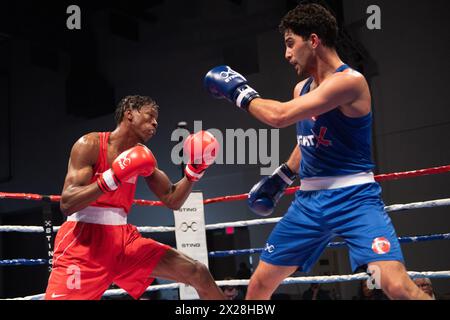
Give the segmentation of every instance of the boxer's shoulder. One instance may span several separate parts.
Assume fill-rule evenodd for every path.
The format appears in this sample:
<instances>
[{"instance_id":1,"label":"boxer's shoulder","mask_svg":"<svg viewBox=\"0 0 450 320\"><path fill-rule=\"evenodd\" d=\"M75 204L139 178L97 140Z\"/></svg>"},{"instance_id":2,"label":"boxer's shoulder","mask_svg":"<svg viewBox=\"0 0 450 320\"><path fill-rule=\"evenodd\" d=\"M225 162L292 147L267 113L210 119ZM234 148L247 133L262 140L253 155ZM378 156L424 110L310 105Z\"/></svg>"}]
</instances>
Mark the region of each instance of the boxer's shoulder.
<instances>
[{"instance_id":1,"label":"boxer's shoulder","mask_svg":"<svg viewBox=\"0 0 450 320\"><path fill-rule=\"evenodd\" d=\"M337 72L332 75L327 79L323 82L328 81L342 82L344 81L350 85L354 85L365 84L366 82L364 75L357 71L353 69L348 69L342 72Z\"/></svg>"},{"instance_id":2,"label":"boxer's shoulder","mask_svg":"<svg viewBox=\"0 0 450 320\"><path fill-rule=\"evenodd\" d=\"M99 132L91 132L89 133L88 133L79 138L75 144L77 145L77 144L84 147L89 149L92 148L98 148L100 144L100 137Z\"/></svg>"},{"instance_id":3,"label":"boxer's shoulder","mask_svg":"<svg viewBox=\"0 0 450 320\"><path fill-rule=\"evenodd\" d=\"M74 145L72 149L72 156L82 156L86 157L90 159L95 163L97 159L97 157L100 147L100 141L98 132L92 132L84 135L77 140Z\"/></svg>"},{"instance_id":4,"label":"boxer's shoulder","mask_svg":"<svg viewBox=\"0 0 450 320\"><path fill-rule=\"evenodd\" d=\"M300 93L305 85L309 78L307 78L303 80L298 83L297 84L294 89L294 94L293 92L294 98L299 96L300 94Z\"/></svg>"}]
</instances>

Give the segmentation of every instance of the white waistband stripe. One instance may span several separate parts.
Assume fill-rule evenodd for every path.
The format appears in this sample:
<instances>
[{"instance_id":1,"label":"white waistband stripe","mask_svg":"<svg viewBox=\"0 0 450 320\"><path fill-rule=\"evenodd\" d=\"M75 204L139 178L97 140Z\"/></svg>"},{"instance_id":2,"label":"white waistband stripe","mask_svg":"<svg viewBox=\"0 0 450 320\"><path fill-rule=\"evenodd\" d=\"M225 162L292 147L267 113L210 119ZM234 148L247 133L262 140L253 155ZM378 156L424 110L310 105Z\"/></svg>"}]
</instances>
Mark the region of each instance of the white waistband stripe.
<instances>
[{"instance_id":1,"label":"white waistband stripe","mask_svg":"<svg viewBox=\"0 0 450 320\"><path fill-rule=\"evenodd\" d=\"M110 208L94 207L90 206L78 212L74 213L67 218L67 221L77 221L96 224L107 225L127 225L127 214L124 209L120 208Z\"/></svg>"},{"instance_id":2,"label":"white waistband stripe","mask_svg":"<svg viewBox=\"0 0 450 320\"><path fill-rule=\"evenodd\" d=\"M375 182L374 176L372 172L364 172L350 175L331 177L322 177L306 178L301 180L300 190L305 191L325 190L330 189L334 189Z\"/></svg>"}]
</instances>

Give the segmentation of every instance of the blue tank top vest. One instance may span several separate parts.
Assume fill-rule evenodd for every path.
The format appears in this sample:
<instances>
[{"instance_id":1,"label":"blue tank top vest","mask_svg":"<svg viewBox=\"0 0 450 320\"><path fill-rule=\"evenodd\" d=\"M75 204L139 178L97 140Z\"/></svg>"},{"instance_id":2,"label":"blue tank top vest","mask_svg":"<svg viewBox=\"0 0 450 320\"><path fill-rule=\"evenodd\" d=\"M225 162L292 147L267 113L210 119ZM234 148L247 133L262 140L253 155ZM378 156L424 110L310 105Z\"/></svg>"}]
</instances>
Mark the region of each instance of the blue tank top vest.
<instances>
[{"instance_id":1,"label":"blue tank top vest","mask_svg":"<svg viewBox=\"0 0 450 320\"><path fill-rule=\"evenodd\" d=\"M301 151L302 157L299 174L302 179L306 178L336 176L346 175L370 171L375 167L371 159L371 135L372 113L362 117L356 118L351 118L346 116L336 107L330 111L315 117L315 119L307 119L297 122L296 126L297 130L297 142ZM300 94L305 96L309 91L314 78L310 77L305 84ZM341 72L349 68L349 65L342 65L335 72Z\"/></svg>"}]
</instances>

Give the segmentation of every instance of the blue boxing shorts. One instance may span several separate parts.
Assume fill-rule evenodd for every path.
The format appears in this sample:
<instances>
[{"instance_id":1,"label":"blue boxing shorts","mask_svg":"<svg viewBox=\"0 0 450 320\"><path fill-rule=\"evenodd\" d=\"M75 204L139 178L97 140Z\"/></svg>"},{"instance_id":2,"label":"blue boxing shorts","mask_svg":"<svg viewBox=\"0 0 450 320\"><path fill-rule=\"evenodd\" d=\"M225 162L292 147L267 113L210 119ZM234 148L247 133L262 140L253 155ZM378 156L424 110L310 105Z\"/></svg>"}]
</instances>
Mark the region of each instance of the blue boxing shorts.
<instances>
[{"instance_id":1,"label":"blue boxing shorts","mask_svg":"<svg viewBox=\"0 0 450 320\"><path fill-rule=\"evenodd\" d=\"M375 182L333 189L309 191L300 190L296 192L295 198L287 212L274 228L259 259L270 264L280 266L299 266L303 272L309 272L331 240L337 236L342 237L348 246L351 265L353 272L359 267L375 261L404 261L399 242L390 218L384 209L384 204L381 198L381 186Z\"/></svg>"}]
</instances>

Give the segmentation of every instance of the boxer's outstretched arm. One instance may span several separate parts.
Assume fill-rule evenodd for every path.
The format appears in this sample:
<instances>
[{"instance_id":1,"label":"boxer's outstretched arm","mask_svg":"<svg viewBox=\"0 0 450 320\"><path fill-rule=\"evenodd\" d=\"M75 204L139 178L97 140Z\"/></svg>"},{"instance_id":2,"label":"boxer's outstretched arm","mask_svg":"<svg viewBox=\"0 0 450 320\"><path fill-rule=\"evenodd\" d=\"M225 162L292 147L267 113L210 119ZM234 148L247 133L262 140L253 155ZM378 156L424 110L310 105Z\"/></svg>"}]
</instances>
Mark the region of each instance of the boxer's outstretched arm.
<instances>
[{"instance_id":1,"label":"boxer's outstretched arm","mask_svg":"<svg viewBox=\"0 0 450 320\"><path fill-rule=\"evenodd\" d=\"M287 102L281 102L269 99L255 98L250 102L248 110L255 118L271 126L278 128L283 128L305 119L325 113L339 106L351 103L360 95L363 89L364 83L362 76L357 76L343 73L333 75L314 90L302 96L298 96Z\"/></svg>"},{"instance_id":2,"label":"boxer's outstretched arm","mask_svg":"<svg viewBox=\"0 0 450 320\"><path fill-rule=\"evenodd\" d=\"M84 208L94 201L103 194L96 182L90 183L93 172L93 167L96 162L99 150L99 146L98 139L95 139L94 134L88 134L79 139L74 145L71 152L69 161L67 174L65 180L60 203L60 209L67 216Z\"/></svg>"},{"instance_id":3,"label":"boxer's outstretched arm","mask_svg":"<svg viewBox=\"0 0 450 320\"><path fill-rule=\"evenodd\" d=\"M157 168L151 176L145 178L147 184L151 191L169 208L173 210L178 210L184 203L188 197L192 190L194 183L190 181L185 177L183 178L175 184L173 184L165 173Z\"/></svg>"}]
</instances>

